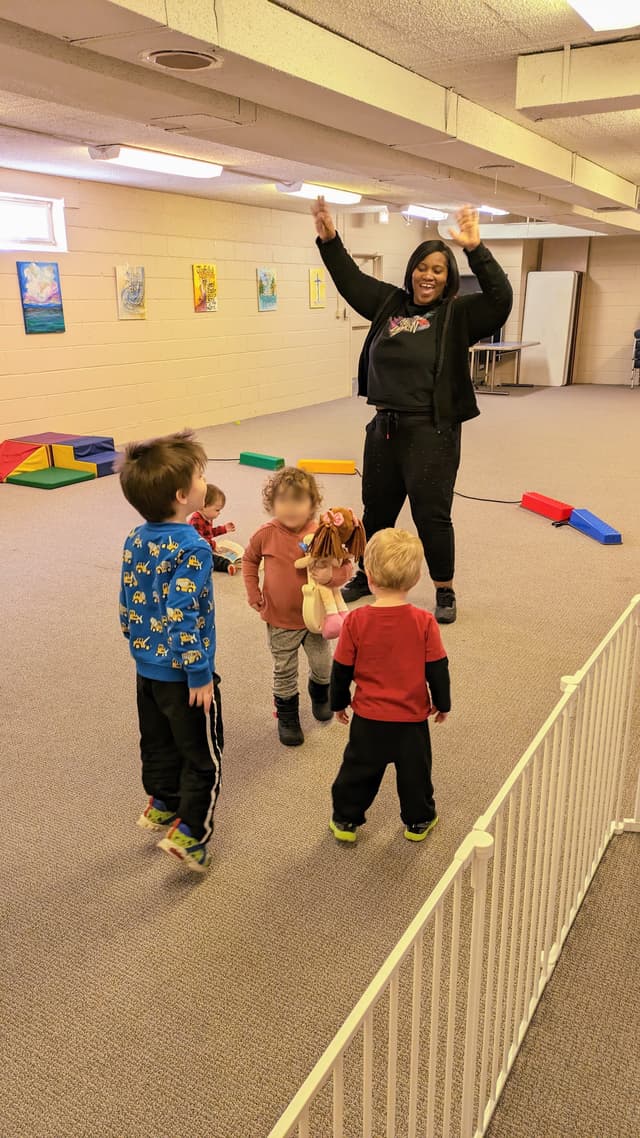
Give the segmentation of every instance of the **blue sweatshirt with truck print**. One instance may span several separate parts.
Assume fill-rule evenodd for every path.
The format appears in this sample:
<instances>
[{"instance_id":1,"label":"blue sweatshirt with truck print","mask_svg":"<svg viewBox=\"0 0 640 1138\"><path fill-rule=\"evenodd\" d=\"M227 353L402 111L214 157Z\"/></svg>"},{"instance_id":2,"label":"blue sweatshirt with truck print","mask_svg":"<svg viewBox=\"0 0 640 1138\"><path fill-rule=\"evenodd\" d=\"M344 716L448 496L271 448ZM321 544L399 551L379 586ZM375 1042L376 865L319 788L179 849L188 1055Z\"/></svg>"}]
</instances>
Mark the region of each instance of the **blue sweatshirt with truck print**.
<instances>
[{"instance_id":1,"label":"blue sweatshirt with truck print","mask_svg":"<svg viewBox=\"0 0 640 1138\"><path fill-rule=\"evenodd\" d=\"M216 642L212 577L212 550L191 524L167 523L145 523L133 529L126 539L123 551L120 598L120 622L140 676L167 682L185 678L190 688L203 687L211 681L214 672Z\"/></svg>"}]
</instances>

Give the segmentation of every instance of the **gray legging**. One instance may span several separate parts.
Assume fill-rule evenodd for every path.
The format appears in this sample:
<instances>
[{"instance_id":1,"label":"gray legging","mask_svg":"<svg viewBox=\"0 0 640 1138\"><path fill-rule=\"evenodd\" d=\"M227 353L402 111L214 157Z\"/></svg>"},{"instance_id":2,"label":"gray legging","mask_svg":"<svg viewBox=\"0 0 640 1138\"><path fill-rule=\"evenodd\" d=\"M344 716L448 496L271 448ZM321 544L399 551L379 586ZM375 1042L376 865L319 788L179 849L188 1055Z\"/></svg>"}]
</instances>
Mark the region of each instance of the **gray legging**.
<instances>
[{"instance_id":1,"label":"gray legging","mask_svg":"<svg viewBox=\"0 0 640 1138\"><path fill-rule=\"evenodd\" d=\"M364 528L368 539L381 529L393 527L408 495L414 522L421 540L432 580L443 582L453 579L455 555L454 533L451 518L453 494L460 457L461 428L459 424L436 429L430 414L379 411L367 425L363 469Z\"/></svg>"}]
</instances>

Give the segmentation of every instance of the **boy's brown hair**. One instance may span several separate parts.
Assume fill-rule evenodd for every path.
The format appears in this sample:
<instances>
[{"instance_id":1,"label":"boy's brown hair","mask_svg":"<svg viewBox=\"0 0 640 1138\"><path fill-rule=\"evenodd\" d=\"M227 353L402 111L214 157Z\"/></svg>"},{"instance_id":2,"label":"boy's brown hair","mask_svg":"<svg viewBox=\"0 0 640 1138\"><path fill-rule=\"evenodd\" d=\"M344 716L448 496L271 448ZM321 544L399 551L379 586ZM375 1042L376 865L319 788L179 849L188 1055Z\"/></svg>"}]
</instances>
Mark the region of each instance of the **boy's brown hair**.
<instances>
[{"instance_id":1,"label":"boy's brown hair","mask_svg":"<svg viewBox=\"0 0 640 1138\"><path fill-rule=\"evenodd\" d=\"M177 491L189 492L195 471L205 471L208 459L205 450L195 438L193 430L185 430L174 434L141 442L134 442L126 445L119 467L120 482L125 497L147 522L163 522L170 518L175 509Z\"/></svg>"},{"instance_id":2,"label":"boy's brown hair","mask_svg":"<svg viewBox=\"0 0 640 1138\"><path fill-rule=\"evenodd\" d=\"M388 528L375 533L366 545L364 556L364 568L373 584L381 588L405 592L414 587L419 580L424 554L422 544L416 536L405 531Z\"/></svg>"},{"instance_id":3,"label":"boy's brown hair","mask_svg":"<svg viewBox=\"0 0 640 1138\"><path fill-rule=\"evenodd\" d=\"M284 493L289 493L298 498L308 495L311 500L311 514L315 515L323 498L313 475L295 467L284 467L268 479L263 489L263 503L266 512L270 514L274 513L274 504L277 496Z\"/></svg>"},{"instance_id":4,"label":"boy's brown hair","mask_svg":"<svg viewBox=\"0 0 640 1138\"><path fill-rule=\"evenodd\" d=\"M222 509L226 503L226 494L219 488L212 484L207 484L204 506L208 507L213 505L219 501Z\"/></svg>"}]
</instances>

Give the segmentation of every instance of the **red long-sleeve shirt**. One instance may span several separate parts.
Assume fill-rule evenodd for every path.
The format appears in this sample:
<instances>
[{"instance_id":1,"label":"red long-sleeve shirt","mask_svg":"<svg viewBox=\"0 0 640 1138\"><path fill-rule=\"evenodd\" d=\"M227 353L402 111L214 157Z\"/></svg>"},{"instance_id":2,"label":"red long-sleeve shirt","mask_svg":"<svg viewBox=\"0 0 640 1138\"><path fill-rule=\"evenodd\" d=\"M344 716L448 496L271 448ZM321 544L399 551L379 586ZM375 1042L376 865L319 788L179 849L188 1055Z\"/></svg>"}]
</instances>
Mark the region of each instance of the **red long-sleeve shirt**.
<instances>
[{"instance_id":1,"label":"red long-sleeve shirt","mask_svg":"<svg viewBox=\"0 0 640 1138\"><path fill-rule=\"evenodd\" d=\"M296 569L293 562L305 555L300 545L306 535L314 532L318 527L317 521L309 521L298 531L289 530L275 518L264 524L250 539L243 556L242 569L249 603L258 608L261 619L275 627L292 630L305 629L302 613L303 600L302 587L307 581L307 569ZM351 562L335 569L328 587L339 587L348 581L352 574ZM259 571L260 561L264 561L262 589L260 585Z\"/></svg>"},{"instance_id":2,"label":"red long-sleeve shirt","mask_svg":"<svg viewBox=\"0 0 640 1138\"><path fill-rule=\"evenodd\" d=\"M226 525L216 526L214 527L212 522L197 510L189 519L189 524L193 525L197 531L208 543L212 551L216 552L216 546L215 537L224 535L229 532Z\"/></svg>"}]
</instances>

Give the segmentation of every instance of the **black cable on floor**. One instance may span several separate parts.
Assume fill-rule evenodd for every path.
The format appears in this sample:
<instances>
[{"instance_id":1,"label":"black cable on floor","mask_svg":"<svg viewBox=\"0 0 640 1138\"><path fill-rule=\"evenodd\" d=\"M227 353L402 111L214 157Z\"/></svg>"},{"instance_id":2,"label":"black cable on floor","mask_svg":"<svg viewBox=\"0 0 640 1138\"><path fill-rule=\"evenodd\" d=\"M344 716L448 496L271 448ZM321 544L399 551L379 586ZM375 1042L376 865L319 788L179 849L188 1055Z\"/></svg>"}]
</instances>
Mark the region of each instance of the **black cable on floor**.
<instances>
[{"instance_id":1,"label":"black cable on floor","mask_svg":"<svg viewBox=\"0 0 640 1138\"><path fill-rule=\"evenodd\" d=\"M458 491L454 491L454 494L458 496L469 500L494 503L499 504L516 504L520 505L522 499L512 500L505 500L472 496L464 494Z\"/></svg>"},{"instance_id":2,"label":"black cable on floor","mask_svg":"<svg viewBox=\"0 0 640 1138\"><path fill-rule=\"evenodd\" d=\"M458 491L454 491L454 494L460 497L470 500L500 504L520 504L521 499L513 500L507 500L470 496ZM355 472L362 478L362 472L356 467Z\"/></svg>"}]
</instances>

